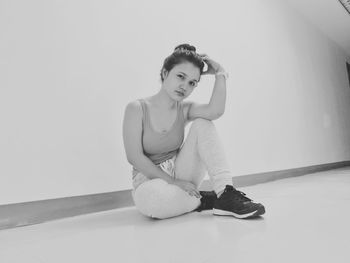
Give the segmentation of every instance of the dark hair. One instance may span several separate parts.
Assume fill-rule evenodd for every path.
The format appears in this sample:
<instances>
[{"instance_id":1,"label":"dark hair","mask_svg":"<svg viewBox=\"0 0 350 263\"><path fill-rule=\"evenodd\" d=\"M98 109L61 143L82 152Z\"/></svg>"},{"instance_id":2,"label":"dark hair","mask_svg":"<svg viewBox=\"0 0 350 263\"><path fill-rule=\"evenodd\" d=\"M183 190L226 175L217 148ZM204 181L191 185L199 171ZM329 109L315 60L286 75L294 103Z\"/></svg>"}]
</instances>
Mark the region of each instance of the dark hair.
<instances>
[{"instance_id":1,"label":"dark hair","mask_svg":"<svg viewBox=\"0 0 350 263\"><path fill-rule=\"evenodd\" d=\"M187 44L183 44L176 46L173 53L164 60L163 66L160 73L162 82L164 81L162 74L163 69L168 70L166 71L170 72L172 68L178 64L184 63L185 62L189 62L193 64L195 66L199 68L201 74L203 73L204 63L202 57L198 54L196 53L196 49L194 46Z\"/></svg>"}]
</instances>

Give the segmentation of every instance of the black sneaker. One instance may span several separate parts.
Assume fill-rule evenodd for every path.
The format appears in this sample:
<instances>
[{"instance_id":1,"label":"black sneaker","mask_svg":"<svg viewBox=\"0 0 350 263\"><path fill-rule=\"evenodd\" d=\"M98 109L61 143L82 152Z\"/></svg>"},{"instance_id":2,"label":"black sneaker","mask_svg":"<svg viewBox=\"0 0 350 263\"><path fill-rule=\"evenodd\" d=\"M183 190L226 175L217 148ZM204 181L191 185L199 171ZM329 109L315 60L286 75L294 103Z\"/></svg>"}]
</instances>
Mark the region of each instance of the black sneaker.
<instances>
[{"instance_id":1,"label":"black sneaker","mask_svg":"<svg viewBox=\"0 0 350 263\"><path fill-rule=\"evenodd\" d=\"M214 202L213 213L215 215L230 215L240 219L256 217L265 213L265 209L263 205L259 203L255 203L250 199L246 196L246 194L242 192L237 190L231 185L226 185L225 189L221 196Z\"/></svg>"},{"instance_id":2,"label":"black sneaker","mask_svg":"<svg viewBox=\"0 0 350 263\"><path fill-rule=\"evenodd\" d=\"M200 200L201 202L200 206L195 210L195 211L199 212L205 210L212 210L214 205L214 203L217 199L217 196L215 192L213 191L200 191L200 195L202 196Z\"/></svg>"}]
</instances>

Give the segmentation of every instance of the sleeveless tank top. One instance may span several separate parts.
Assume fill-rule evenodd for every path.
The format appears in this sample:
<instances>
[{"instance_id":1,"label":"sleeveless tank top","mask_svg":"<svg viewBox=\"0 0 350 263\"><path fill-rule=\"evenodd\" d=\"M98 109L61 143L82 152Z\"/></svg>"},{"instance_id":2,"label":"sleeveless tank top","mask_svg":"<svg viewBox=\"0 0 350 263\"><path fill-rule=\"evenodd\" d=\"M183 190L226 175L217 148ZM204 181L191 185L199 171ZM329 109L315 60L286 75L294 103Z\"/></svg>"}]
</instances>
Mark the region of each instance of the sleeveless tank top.
<instances>
[{"instance_id":1,"label":"sleeveless tank top","mask_svg":"<svg viewBox=\"0 0 350 263\"><path fill-rule=\"evenodd\" d=\"M157 165L175 156L178 152L181 146L184 139L185 124L185 120L183 114L183 106L181 102L177 102L177 115L176 119L169 130L165 132L160 132L153 129L150 119L149 111L147 103L143 99L139 99L142 107L143 112L142 125L143 129L142 134L142 143L144 154L156 165ZM138 172L134 166L133 168L133 173Z\"/></svg>"}]
</instances>

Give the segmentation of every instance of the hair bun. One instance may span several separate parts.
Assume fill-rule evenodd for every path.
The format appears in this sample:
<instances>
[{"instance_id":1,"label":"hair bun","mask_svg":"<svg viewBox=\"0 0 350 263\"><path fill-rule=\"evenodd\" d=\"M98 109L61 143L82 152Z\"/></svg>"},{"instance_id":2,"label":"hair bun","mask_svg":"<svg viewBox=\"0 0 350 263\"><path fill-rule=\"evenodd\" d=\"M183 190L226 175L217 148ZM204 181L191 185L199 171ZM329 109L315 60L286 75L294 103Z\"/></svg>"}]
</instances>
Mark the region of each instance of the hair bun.
<instances>
[{"instance_id":1,"label":"hair bun","mask_svg":"<svg viewBox=\"0 0 350 263\"><path fill-rule=\"evenodd\" d=\"M175 51L182 50L180 49L191 51L196 52L196 48L194 46L187 44L182 44L177 46L176 46L174 50Z\"/></svg>"}]
</instances>

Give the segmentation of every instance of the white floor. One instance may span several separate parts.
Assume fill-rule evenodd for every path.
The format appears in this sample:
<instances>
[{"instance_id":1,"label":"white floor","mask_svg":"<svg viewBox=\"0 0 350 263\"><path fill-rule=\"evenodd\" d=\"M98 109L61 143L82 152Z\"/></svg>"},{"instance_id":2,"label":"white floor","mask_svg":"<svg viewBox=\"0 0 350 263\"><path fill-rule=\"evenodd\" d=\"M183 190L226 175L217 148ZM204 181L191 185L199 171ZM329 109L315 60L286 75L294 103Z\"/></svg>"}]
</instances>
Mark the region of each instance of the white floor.
<instances>
[{"instance_id":1,"label":"white floor","mask_svg":"<svg viewBox=\"0 0 350 263\"><path fill-rule=\"evenodd\" d=\"M241 220L230 217L212 216L209 211L199 213L195 212L167 220L153 220L140 215L134 207L55 221L42 224L0 231L0 263L31 263L104 262L130 262L155 263L180 262L184 263L243 262L277 262L281 263L296 262L350 262L350 167L344 168L247 187L240 189L253 199L264 204L267 212L261 219Z\"/></svg>"}]
</instances>

